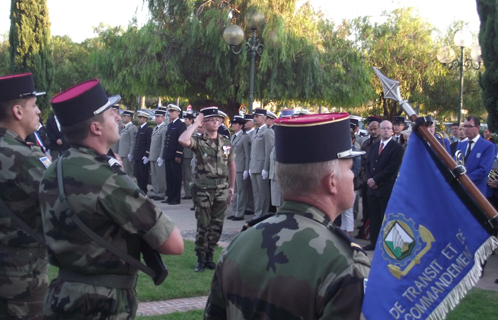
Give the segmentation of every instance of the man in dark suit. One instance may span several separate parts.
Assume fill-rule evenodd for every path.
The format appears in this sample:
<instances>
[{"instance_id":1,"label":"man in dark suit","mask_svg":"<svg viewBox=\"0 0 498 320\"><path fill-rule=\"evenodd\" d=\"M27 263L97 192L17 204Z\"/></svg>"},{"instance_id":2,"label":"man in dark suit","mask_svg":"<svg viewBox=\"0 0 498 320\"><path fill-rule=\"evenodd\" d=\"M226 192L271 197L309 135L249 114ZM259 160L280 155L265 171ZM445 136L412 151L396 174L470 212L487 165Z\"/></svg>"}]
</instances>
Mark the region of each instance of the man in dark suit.
<instances>
[{"instance_id":1,"label":"man in dark suit","mask_svg":"<svg viewBox=\"0 0 498 320\"><path fill-rule=\"evenodd\" d=\"M478 118L474 116L470 116L465 119L463 126L465 134L468 139L458 144L457 148L457 152L460 151L463 156L467 175L472 181L482 194L486 194L486 184L488 175L492 167L495 156L493 143L490 142L480 137L479 133L480 127L480 122Z\"/></svg>"},{"instance_id":2,"label":"man in dark suit","mask_svg":"<svg viewBox=\"0 0 498 320\"><path fill-rule=\"evenodd\" d=\"M168 104L168 115L170 122L168 125L166 133L163 159L165 163L167 190L167 199L161 202L173 205L180 204L181 198L182 173L183 147L178 141L180 136L186 129L186 125L179 118L181 112L181 108L172 104Z\"/></svg>"},{"instance_id":3,"label":"man in dark suit","mask_svg":"<svg viewBox=\"0 0 498 320\"><path fill-rule=\"evenodd\" d=\"M46 124L47 134L49 138L50 143L49 144L50 154L53 160L57 159L61 155L70 147L66 142L64 137L60 129L60 125L56 116L53 116L48 119Z\"/></svg>"},{"instance_id":4,"label":"man in dark suit","mask_svg":"<svg viewBox=\"0 0 498 320\"><path fill-rule=\"evenodd\" d=\"M366 172L368 189L367 193L370 224L370 239L371 243L363 248L365 250L374 250L380 230L387 204L391 194L402 159L404 151L401 145L392 140L393 128L392 123L386 120L380 123L380 134L381 140L373 144L368 155L365 168Z\"/></svg>"},{"instance_id":5,"label":"man in dark suit","mask_svg":"<svg viewBox=\"0 0 498 320\"><path fill-rule=\"evenodd\" d=\"M139 127L138 131L135 137L135 142L133 155L133 159L135 162L135 175L137 180L137 184L144 193L147 194L147 188L149 176L149 158L152 130L147 123L149 117L148 113L142 111L138 111L137 116L137 120Z\"/></svg>"}]
</instances>

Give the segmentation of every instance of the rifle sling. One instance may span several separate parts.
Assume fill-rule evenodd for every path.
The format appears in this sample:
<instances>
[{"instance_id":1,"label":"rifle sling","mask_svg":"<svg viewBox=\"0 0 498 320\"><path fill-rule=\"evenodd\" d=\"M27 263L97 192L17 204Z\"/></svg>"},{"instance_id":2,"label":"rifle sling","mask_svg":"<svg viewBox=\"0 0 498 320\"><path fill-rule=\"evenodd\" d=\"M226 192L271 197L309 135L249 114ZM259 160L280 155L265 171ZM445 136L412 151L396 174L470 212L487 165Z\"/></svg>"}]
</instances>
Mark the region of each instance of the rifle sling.
<instances>
[{"instance_id":1,"label":"rifle sling","mask_svg":"<svg viewBox=\"0 0 498 320\"><path fill-rule=\"evenodd\" d=\"M4 201L4 200L0 198L0 207L2 211L7 213L15 223L17 223L22 229L24 231L34 239L45 247L46 247L46 244L44 240L30 227L18 216L10 209Z\"/></svg>"},{"instance_id":2,"label":"rifle sling","mask_svg":"<svg viewBox=\"0 0 498 320\"><path fill-rule=\"evenodd\" d=\"M140 270L152 278L154 278L156 274L153 270L136 259L130 255L124 252L117 248L94 232L83 223L79 218L67 200L66 194L65 194L63 182L62 163L63 157L60 157L57 162L57 176L59 191L59 199L67 208L68 212L68 216L73 219L76 224L87 236L98 244L112 253L122 260L134 267Z\"/></svg>"}]
</instances>

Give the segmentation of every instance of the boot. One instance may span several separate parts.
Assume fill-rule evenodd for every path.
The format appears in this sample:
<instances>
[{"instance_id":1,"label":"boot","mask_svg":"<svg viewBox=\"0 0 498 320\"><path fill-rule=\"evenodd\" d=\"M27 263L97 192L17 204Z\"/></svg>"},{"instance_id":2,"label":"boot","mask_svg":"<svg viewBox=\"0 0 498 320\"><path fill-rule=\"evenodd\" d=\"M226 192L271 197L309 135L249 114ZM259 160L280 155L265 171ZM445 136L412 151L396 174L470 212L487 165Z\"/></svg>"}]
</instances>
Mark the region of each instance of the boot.
<instances>
[{"instance_id":1,"label":"boot","mask_svg":"<svg viewBox=\"0 0 498 320\"><path fill-rule=\"evenodd\" d=\"M206 261L205 266L207 269L214 270L216 267L216 263L213 262L213 254L212 252L208 252L207 254L206 252Z\"/></svg>"},{"instance_id":2,"label":"boot","mask_svg":"<svg viewBox=\"0 0 498 320\"><path fill-rule=\"evenodd\" d=\"M204 253L202 252L197 252L197 256L198 258L197 263L194 270L196 272L203 272L206 266L206 262Z\"/></svg>"}]
</instances>

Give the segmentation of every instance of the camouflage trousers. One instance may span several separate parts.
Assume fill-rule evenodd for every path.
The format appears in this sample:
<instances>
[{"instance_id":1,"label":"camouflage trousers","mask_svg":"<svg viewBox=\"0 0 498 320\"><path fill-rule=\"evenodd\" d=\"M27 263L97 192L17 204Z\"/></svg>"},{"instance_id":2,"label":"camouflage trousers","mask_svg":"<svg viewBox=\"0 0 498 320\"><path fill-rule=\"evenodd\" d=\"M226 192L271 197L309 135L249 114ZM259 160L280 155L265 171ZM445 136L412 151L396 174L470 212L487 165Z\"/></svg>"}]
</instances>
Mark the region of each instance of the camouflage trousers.
<instances>
[{"instance_id":1,"label":"camouflage trousers","mask_svg":"<svg viewBox=\"0 0 498 320\"><path fill-rule=\"evenodd\" d=\"M195 243L195 251L200 253L213 252L216 248L222 232L225 216L225 212L227 208L228 186L222 188L210 189L200 189L196 187L193 191L195 207L195 216L197 220L197 231Z\"/></svg>"},{"instance_id":2,"label":"camouflage trousers","mask_svg":"<svg viewBox=\"0 0 498 320\"><path fill-rule=\"evenodd\" d=\"M0 319L42 319L43 300L48 286L48 277L35 278L35 277L24 278L0 276Z\"/></svg>"},{"instance_id":3,"label":"camouflage trousers","mask_svg":"<svg viewBox=\"0 0 498 320\"><path fill-rule=\"evenodd\" d=\"M115 320L126 319L134 319L138 307L135 295L135 289L123 289L109 288L74 282L70 282L58 279L54 279L50 284L44 303L43 312L45 319L111 319Z\"/></svg>"}]
</instances>

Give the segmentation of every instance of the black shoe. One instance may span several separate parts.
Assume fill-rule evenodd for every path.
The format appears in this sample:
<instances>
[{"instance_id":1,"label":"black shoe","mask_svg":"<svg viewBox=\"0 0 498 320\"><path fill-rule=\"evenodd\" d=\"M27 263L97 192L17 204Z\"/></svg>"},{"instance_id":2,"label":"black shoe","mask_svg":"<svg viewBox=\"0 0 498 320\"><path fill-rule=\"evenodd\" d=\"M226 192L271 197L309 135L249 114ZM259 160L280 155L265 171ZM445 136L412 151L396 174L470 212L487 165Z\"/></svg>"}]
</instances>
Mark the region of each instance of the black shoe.
<instances>
[{"instance_id":1,"label":"black shoe","mask_svg":"<svg viewBox=\"0 0 498 320\"><path fill-rule=\"evenodd\" d=\"M213 262L213 254L212 252L210 253L206 253L206 257L205 266L207 269L214 270L216 267L216 263Z\"/></svg>"},{"instance_id":2,"label":"black shoe","mask_svg":"<svg viewBox=\"0 0 498 320\"><path fill-rule=\"evenodd\" d=\"M244 220L244 217L234 217L230 220L236 221L240 221Z\"/></svg>"},{"instance_id":3,"label":"black shoe","mask_svg":"<svg viewBox=\"0 0 498 320\"><path fill-rule=\"evenodd\" d=\"M365 251L371 251L375 250L375 245L371 244L368 245L363 247L362 249Z\"/></svg>"},{"instance_id":4,"label":"black shoe","mask_svg":"<svg viewBox=\"0 0 498 320\"><path fill-rule=\"evenodd\" d=\"M229 220L232 220L234 217L235 216L230 216L225 219Z\"/></svg>"},{"instance_id":5,"label":"black shoe","mask_svg":"<svg viewBox=\"0 0 498 320\"><path fill-rule=\"evenodd\" d=\"M185 196L180 199L188 200L193 198L192 197Z\"/></svg>"},{"instance_id":6,"label":"black shoe","mask_svg":"<svg viewBox=\"0 0 498 320\"><path fill-rule=\"evenodd\" d=\"M162 201L160 202L162 203L169 203L169 200L167 199Z\"/></svg>"},{"instance_id":7,"label":"black shoe","mask_svg":"<svg viewBox=\"0 0 498 320\"><path fill-rule=\"evenodd\" d=\"M204 270L206 266L206 261L204 252L197 252L197 256L198 258L197 263L194 269L195 272L200 272L204 271Z\"/></svg>"},{"instance_id":8,"label":"black shoe","mask_svg":"<svg viewBox=\"0 0 498 320\"><path fill-rule=\"evenodd\" d=\"M172 205L177 205L181 203L177 201L172 201L174 202L170 202L167 204Z\"/></svg>"},{"instance_id":9,"label":"black shoe","mask_svg":"<svg viewBox=\"0 0 498 320\"><path fill-rule=\"evenodd\" d=\"M244 215L253 215L254 213L255 212L249 211L246 210L244 213Z\"/></svg>"},{"instance_id":10,"label":"black shoe","mask_svg":"<svg viewBox=\"0 0 498 320\"><path fill-rule=\"evenodd\" d=\"M190 208L191 211L195 211L195 208L193 207Z\"/></svg>"},{"instance_id":11,"label":"black shoe","mask_svg":"<svg viewBox=\"0 0 498 320\"><path fill-rule=\"evenodd\" d=\"M154 201L155 200L157 201L164 200L165 200L165 197L155 197Z\"/></svg>"}]
</instances>

